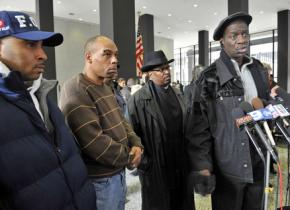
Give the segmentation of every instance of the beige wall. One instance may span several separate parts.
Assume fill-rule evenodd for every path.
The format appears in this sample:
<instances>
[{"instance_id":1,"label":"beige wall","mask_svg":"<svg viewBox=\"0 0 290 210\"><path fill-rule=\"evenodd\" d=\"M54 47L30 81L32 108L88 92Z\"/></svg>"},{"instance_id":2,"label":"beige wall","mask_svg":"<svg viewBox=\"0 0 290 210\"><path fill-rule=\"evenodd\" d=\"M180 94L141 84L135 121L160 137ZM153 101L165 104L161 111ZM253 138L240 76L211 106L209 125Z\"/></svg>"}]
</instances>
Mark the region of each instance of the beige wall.
<instances>
[{"instance_id":1,"label":"beige wall","mask_svg":"<svg viewBox=\"0 0 290 210\"><path fill-rule=\"evenodd\" d=\"M155 46L155 50L163 50L165 54L168 59L173 59L174 57L174 43L172 39L165 38L163 37L155 36L154 39ZM175 81L173 69L172 68L171 77L171 81Z\"/></svg>"},{"instance_id":2,"label":"beige wall","mask_svg":"<svg viewBox=\"0 0 290 210\"><path fill-rule=\"evenodd\" d=\"M82 72L83 67L84 63L83 56L83 47L87 39L100 33L100 29L99 25L83 22L75 21L67 19L59 18L55 18L55 32L59 32L63 34L64 38L63 44L55 48L56 50L56 75L60 85L65 81L70 78L74 75L78 73ZM173 40L161 37L154 37L155 46L155 50L163 50L168 58L169 59L173 58Z\"/></svg>"},{"instance_id":3,"label":"beige wall","mask_svg":"<svg viewBox=\"0 0 290 210\"><path fill-rule=\"evenodd\" d=\"M62 33L64 37L64 41L62 45L56 47L56 72L57 80L59 81L60 85L69 78L78 73L82 71L84 63L83 54L83 48L85 43L87 39L91 37L99 34L99 25L82 22L77 21L73 21L65 19L55 18L55 31Z\"/></svg>"}]
</instances>

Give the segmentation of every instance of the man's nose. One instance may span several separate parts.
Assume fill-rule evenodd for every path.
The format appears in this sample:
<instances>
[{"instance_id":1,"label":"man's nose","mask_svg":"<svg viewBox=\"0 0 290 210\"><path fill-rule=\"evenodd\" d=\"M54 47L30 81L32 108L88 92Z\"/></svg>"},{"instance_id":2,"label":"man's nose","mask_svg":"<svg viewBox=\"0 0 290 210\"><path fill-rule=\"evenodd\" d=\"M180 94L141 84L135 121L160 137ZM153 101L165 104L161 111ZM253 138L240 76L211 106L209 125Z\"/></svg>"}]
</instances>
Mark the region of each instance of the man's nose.
<instances>
[{"instance_id":1,"label":"man's nose","mask_svg":"<svg viewBox=\"0 0 290 210\"><path fill-rule=\"evenodd\" d=\"M249 42L249 38L244 36L241 34L239 34L237 38L237 43L248 43Z\"/></svg>"},{"instance_id":2,"label":"man's nose","mask_svg":"<svg viewBox=\"0 0 290 210\"><path fill-rule=\"evenodd\" d=\"M41 60L45 60L43 61L47 60L47 56L43 48L41 47L39 47L36 52L37 59Z\"/></svg>"},{"instance_id":3,"label":"man's nose","mask_svg":"<svg viewBox=\"0 0 290 210\"><path fill-rule=\"evenodd\" d=\"M118 57L115 55L113 55L111 61L111 62L115 64L116 63L117 65L118 61Z\"/></svg>"}]
</instances>

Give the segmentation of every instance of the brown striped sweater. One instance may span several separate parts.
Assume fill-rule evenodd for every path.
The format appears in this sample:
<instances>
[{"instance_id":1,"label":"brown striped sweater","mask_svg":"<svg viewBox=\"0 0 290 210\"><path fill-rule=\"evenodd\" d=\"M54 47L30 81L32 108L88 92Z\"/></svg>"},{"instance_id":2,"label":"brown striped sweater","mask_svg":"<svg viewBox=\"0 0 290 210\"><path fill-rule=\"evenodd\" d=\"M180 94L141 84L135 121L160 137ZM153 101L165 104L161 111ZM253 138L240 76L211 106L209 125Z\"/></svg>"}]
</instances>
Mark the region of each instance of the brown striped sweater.
<instances>
[{"instance_id":1,"label":"brown striped sweater","mask_svg":"<svg viewBox=\"0 0 290 210\"><path fill-rule=\"evenodd\" d=\"M140 138L135 134L128 122L124 119L115 97L110 87L106 85L96 85L82 74L81 73L64 83L61 91L60 102L60 107L64 114L68 124L75 136L78 142L89 172L89 176L94 177L107 177L115 174L124 168L128 163L129 151L132 146L137 146L142 147Z\"/></svg>"}]
</instances>

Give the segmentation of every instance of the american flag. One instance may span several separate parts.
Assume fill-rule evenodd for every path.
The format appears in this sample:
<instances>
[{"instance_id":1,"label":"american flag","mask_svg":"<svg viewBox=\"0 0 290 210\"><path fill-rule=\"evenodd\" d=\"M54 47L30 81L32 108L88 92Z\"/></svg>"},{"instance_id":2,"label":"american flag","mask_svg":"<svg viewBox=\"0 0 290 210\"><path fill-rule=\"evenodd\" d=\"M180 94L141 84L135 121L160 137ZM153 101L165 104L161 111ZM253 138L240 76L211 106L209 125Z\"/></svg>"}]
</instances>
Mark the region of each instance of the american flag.
<instances>
[{"instance_id":1,"label":"american flag","mask_svg":"<svg viewBox=\"0 0 290 210\"><path fill-rule=\"evenodd\" d=\"M137 34L136 51L136 66L137 72L136 72L138 77L142 77L141 67L143 66L143 55L144 51L143 46L142 36L140 32L139 19L138 22L138 27Z\"/></svg>"}]
</instances>

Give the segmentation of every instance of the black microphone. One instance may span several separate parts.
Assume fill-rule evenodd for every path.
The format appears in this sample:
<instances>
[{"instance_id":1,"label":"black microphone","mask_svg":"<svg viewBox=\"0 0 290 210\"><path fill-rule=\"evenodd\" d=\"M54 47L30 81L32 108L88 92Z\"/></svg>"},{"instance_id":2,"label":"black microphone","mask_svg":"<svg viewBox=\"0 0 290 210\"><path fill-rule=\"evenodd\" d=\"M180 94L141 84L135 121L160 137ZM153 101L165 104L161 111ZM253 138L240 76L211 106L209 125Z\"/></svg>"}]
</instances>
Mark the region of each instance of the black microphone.
<instances>
[{"instance_id":1,"label":"black microphone","mask_svg":"<svg viewBox=\"0 0 290 210\"><path fill-rule=\"evenodd\" d=\"M253 120L251 116L247 115L245 115L242 109L238 107L232 110L232 115L235 120L236 124L238 128L242 128L245 129L246 132L255 148L257 152L264 164L264 166L266 162L262 151L258 144L257 145L256 141L249 128L248 125L249 124L253 123Z\"/></svg>"},{"instance_id":2,"label":"black microphone","mask_svg":"<svg viewBox=\"0 0 290 210\"><path fill-rule=\"evenodd\" d=\"M282 105L281 101L273 100L268 101L264 100L262 100L264 105L266 106L266 108L272 112L272 115L275 120L275 124L286 140L289 145L290 145L290 135L286 128L289 127L289 123L286 118L289 114L286 108Z\"/></svg>"},{"instance_id":3,"label":"black microphone","mask_svg":"<svg viewBox=\"0 0 290 210\"><path fill-rule=\"evenodd\" d=\"M274 151L267 138L260 127L257 123L253 121L253 124L256 131L260 139L267 150L268 150L275 161L277 163L279 163L279 159L275 152ZM246 113L253 111L254 111L252 107L248 102L244 101L240 104L240 108Z\"/></svg>"},{"instance_id":4,"label":"black microphone","mask_svg":"<svg viewBox=\"0 0 290 210\"><path fill-rule=\"evenodd\" d=\"M278 118L275 122L276 125L284 137L290 146L290 136L287 130L287 129L284 128L284 125L283 127L279 120Z\"/></svg>"}]
</instances>

